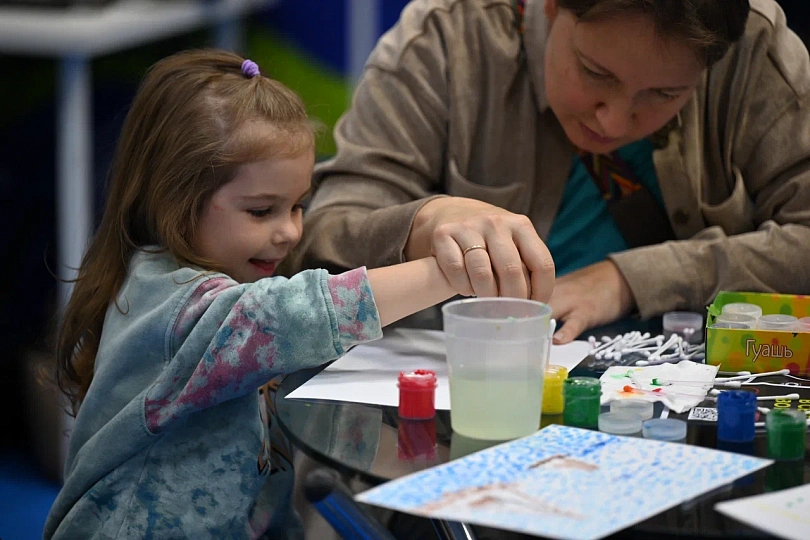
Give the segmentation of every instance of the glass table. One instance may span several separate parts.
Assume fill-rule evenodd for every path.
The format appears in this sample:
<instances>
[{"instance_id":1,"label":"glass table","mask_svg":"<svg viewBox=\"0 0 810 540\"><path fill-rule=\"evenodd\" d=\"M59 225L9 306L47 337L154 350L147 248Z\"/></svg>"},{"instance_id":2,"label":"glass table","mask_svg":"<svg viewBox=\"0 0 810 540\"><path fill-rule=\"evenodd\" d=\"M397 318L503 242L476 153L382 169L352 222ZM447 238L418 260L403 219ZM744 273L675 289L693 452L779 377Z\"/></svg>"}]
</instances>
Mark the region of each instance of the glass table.
<instances>
[{"instance_id":1,"label":"glass table","mask_svg":"<svg viewBox=\"0 0 810 540\"><path fill-rule=\"evenodd\" d=\"M396 408L352 403L285 399L286 395L303 384L323 368L295 372L285 378L276 395L275 405L280 427L294 445L314 460L350 478L358 478L371 485L376 485L441 464L493 445L498 442L472 440L454 433L451 428L449 411L439 411L431 421L405 421L399 419ZM810 461L806 455L803 461L779 462L720 489L679 505L619 533L611 538L731 538L769 538L765 534L714 511L713 507L719 501L754 495L793 487L810 482ZM690 423L686 443L765 457L765 433L758 433L753 444L732 446L717 441L715 426ZM542 423L562 423L561 418L544 415ZM598 376L598 374L577 368L573 374ZM505 533L504 538L529 538L515 533Z\"/></svg>"}]
</instances>

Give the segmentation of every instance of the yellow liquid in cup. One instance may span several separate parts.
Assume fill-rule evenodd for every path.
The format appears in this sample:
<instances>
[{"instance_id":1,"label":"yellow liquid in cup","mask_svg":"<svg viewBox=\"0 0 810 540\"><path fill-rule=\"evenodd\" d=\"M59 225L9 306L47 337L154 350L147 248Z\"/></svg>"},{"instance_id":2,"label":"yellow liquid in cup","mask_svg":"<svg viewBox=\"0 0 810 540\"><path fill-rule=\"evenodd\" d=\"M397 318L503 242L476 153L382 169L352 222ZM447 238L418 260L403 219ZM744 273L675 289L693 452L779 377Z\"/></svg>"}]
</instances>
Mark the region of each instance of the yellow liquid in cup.
<instances>
[{"instance_id":1,"label":"yellow liquid in cup","mask_svg":"<svg viewBox=\"0 0 810 540\"><path fill-rule=\"evenodd\" d=\"M499 378L473 379L450 377L451 413L451 423L453 431L470 438L488 440L506 440L518 438L534 433L539 429L542 398L542 378L503 379Z\"/></svg>"}]
</instances>

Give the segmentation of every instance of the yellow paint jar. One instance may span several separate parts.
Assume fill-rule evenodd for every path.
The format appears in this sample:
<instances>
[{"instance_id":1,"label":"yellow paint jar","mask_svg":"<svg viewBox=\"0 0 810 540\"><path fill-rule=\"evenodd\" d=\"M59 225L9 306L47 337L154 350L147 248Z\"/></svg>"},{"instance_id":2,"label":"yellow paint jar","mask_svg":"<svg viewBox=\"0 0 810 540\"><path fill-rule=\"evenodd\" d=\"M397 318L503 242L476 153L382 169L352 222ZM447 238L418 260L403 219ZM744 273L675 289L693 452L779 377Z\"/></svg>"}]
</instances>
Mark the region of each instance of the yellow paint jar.
<instances>
[{"instance_id":1,"label":"yellow paint jar","mask_svg":"<svg viewBox=\"0 0 810 540\"><path fill-rule=\"evenodd\" d=\"M548 365L545 371L543 387L542 408L542 413L551 415L562 414L564 406L563 395L563 385L568 376L568 372L565 367L554 365Z\"/></svg>"}]
</instances>

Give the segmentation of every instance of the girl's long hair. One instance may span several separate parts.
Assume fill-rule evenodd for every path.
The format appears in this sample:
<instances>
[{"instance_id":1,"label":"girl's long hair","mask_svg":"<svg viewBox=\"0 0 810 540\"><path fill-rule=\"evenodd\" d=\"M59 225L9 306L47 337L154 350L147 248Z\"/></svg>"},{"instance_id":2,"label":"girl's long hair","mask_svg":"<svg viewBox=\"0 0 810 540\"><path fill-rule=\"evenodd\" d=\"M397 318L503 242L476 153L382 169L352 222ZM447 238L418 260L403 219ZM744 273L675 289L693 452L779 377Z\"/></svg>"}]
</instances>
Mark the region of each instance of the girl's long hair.
<instances>
[{"instance_id":1,"label":"girl's long hair","mask_svg":"<svg viewBox=\"0 0 810 540\"><path fill-rule=\"evenodd\" d=\"M295 155L313 146L313 131L301 99L282 84L260 75L251 78L242 73L243 58L228 52L209 50L181 52L161 60L150 69L140 87L125 121L110 172L108 200L100 225L83 258L58 335L56 379L60 388L69 398L75 415L91 383L106 312L112 304L125 313L127 301L117 302L133 252L146 246L158 246L168 251L180 262L211 269L215 267L194 253L194 236L204 205L216 190L233 178L236 168L241 164L282 155ZM251 129L256 122L264 129Z\"/></svg>"}]
</instances>

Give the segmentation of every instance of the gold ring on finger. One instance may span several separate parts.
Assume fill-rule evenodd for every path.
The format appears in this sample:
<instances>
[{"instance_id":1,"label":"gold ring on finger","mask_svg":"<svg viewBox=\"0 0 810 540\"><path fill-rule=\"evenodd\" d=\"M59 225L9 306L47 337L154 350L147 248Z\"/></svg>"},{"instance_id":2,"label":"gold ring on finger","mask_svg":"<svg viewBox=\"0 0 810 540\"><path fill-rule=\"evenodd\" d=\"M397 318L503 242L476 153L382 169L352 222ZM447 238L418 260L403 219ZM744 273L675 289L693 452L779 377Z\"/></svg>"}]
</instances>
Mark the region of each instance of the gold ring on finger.
<instances>
[{"instance_id":1,"label":"gold ring on finger","mask_svg":"<svg viewBox=\"0 0 810 540\"><path fill-rule=\"evenodd\" d=\"M486 251L486 247L482 245L473 245L463 250L463 256L467 256L465 255L472 250L481 249Z\"/></svg>"}]
</instances>

